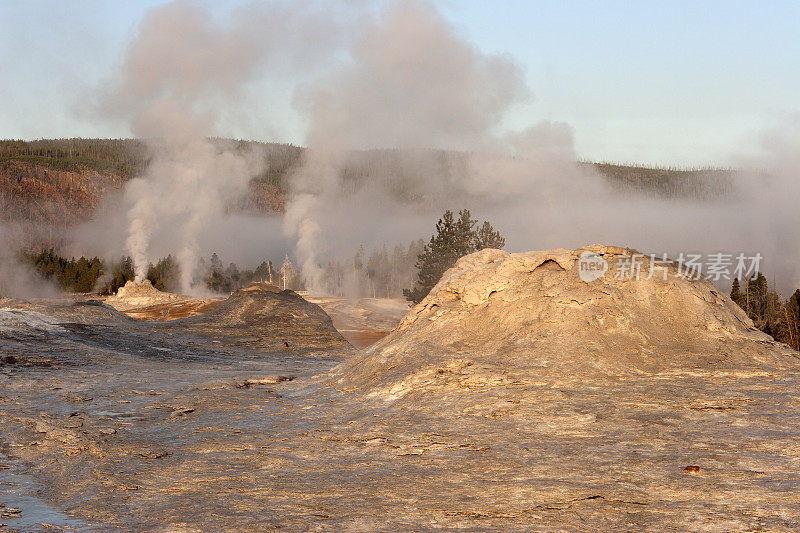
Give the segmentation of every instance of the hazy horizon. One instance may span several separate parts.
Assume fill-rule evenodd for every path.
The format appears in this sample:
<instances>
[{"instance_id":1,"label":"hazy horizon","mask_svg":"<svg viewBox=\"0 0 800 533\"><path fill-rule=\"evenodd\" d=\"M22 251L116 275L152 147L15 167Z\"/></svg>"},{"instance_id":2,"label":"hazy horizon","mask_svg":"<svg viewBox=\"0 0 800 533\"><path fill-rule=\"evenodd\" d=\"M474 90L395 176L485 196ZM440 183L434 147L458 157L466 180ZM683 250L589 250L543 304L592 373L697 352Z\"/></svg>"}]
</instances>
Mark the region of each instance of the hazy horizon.
<instances>
[{"instance_id":1,"label":"hazy horizon","mask_svg":"<svg viewBox=\"0 0 800 533\"><path fill-rule=\"evenodd\" d=\"M761 135L796 119L800 110L795 96L800 90L800 45L792 24L800 15L800 5L776 1L765 7L742 2L662 3L657 2L584 4L512 1L493 7L479 1L433 3L458 37L484 53L509 57L522 72L530 93L516 98L498 127L512 130L540 120L564 122L573 129L576 155L582 160L666 167L730 167L753 151ZM127 121L99 119L92 100L98 88L113 79L149 10L168 3L157 0L125 4L88 0L65 4L49 1L20 2L0 1L0 97L0 139L72 138L125 138L133 136ZM298 44L275 42L277 59L237 90L235 105L222 105L212 135L307 146L308 119L298 107L298 91L315 78L350 61L343 45L348 33L379 12L388 2L301 2L300 10L334 13L312 30L336 53L304 55L299 65L283 53ZM206 7L218 23L226 24L253 6L248 1L186 3ZM279 30L275 41L293 39ZM278 10L281 3L266 3Z\"/></svg>"},{"instance_id":2,"label":"hazy horizon","mask_svg":"<svg viewBox=\"0 0 800 533\"><path fill-rule=\"evenodd\" d=\"M313 0L212 3L178 0L140 4L117 11L96 0L65 8L45 2L4 4L15 23L3 33L4 55L2 137L134 137L148 140L149 164L116 195L108 195L87 227L66 236L79 249L100 248L96 253L131 256L140 282L152 261L174 250L183 273L182 288L188 292L199 257L237 236L239 251L270 249L280 242L290 247L309 286L323 289L326 263L358 245L405 242L425 235L443 210L467 208L501 228L511 250L537 250L605 242L676 256L682 251L763 254L782 288L798 285L797 161L800 156L800 116L792 87L800 88L794 51L800 49L788 22L789 5L761 11L745 5L646 4L590 6L510 3L498 8L420 0L318 2ZM666 167L737 168L731 195L720 202L658 200L618 195L584 160ZM308 148L285 182L285 208L265 232L264 222L232 218L227 207L248 193L251 180L268 166L257 145L243 150L208 138L228 138L290 143ZM357 188L344 177L355 152L372 149L398 149L394 162L366 164ZM465 157L442 157L431 150L462 151ZM760 23L771 24L768 35L756 32Z\"/></svg>"}]
</instances>

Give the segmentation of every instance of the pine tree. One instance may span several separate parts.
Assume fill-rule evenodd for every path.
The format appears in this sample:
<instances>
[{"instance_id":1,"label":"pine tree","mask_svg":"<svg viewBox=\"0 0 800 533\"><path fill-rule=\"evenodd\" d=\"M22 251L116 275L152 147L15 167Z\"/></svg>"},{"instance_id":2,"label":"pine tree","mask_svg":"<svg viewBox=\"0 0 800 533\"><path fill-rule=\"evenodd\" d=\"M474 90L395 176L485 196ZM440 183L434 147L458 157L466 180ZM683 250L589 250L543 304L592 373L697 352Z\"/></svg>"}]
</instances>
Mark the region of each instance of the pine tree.
<instances>
[{"instance_id":1,"label":"pine tree","mask_svg":"<svg viewBox=\"0 0 800 533\"><path fill-rule=\"evenodd\" d=\"M745 298L741 291L740 284L738 278L734 278L731 290L730 295L731 300L733 301L743 309L747 308Z\"/></svg>"},{"instance_id":2,"label":"pine tree","mask_svg":"<svg viewBox=\"0 0 800 533\"><path fill-rule=\"evenodd\" d=\"M456 259L469 254L475 251L475 233L474 228L477 222L471 218L470 211L466 209L459 211L459 217L454 226L454 251L457 256Z\"/></svg>"},{"instance_id":3,"label":"pine tree","mask_svg":"<svg viewBox=\"0 0 800 533\"><path fill-rule=\"evenodd\" d=\"M166 258L162 258L156 265L150 265L146 277L156 289L163 291L173 291L177 289L178 283L180 277L178 264L170 253Z\"/></svg>"},{"instance_id":4,"label":"pine tree","mask_svg":"<svg viewBox=\"0 0 800 533\"><path fill-rule=\"evenodd\" d=\"M487 221L476 232L475 227L477 222L471 218L469 210L464 209L459 212L459 219L455 220L452 211L447 210L436 225L436 232L418 255L415 266L418 270L416 285L411 289L404 289L403 293L406 299L418 304L431 290L441 278L445 271L454 266L459 258L483 248L485 244L489 244L493 247L502 247L505 243L504 239Z\"/></svg>"},{"instance_id":5,"label":"pine tree","mask_svg":"<svg viewBox=\"0 0 800 533\"><path fill-rule=\"evenodd\" d=\"M456 239L457 231L452 211L447 210L436 225L436 232L425 246L419 255L415 265L418 270L417 282L415 287L411 289L404 289L403 293L406 298L414 303L418 303L426 296L439 280L446 270L453 266L459 257Z\"/></svg>"},{"instance_id":6,"label":"pine tree","mask_svg":"<svg viewBox=\"0 0 800 533\"><path fill-rule=\"evenodd\" d=\"M501 249L505 246L505 238L502 237L498 231L495 231L491 224L486 220L481 227L477 231L475 237L474 247L476 251L481 250L486 248Z\"/></svg>"},{"instance_id":7,"label":"pine tree","mask_svg":"<svg viewBox=\"0 0 800 533\"><path fill-rule=\"evenodd\" d=\"M113 294L128 281L133 280L135 276L133 268L133 260L128 256L124 257L112 267L111 274L111 278L101 290L101 294Z\"/></svg>"},{"instance_id":8,"label":"pine tree","mask_svg":"<svg viewBox=\"0 0 800 533\"><path fill-rule=\"evenodd\" d=\"M789 345L793 347L796 350L800 350L800 289L797 289L787 302L785 310L786 330L787 328L786 337Z\"/></svg>"},{"instance_id":9,"label":"pine tree","mask_svg":"<svg viewBox=\"0 0 800 533\"><path fill-rule=\"evenodd\" d=\"M270 283L270 272L269 272L271 264L265 261L263 261L249 276L252 280L262 282L266 281ZM242 277L245 278L245 273L242 273Z\"/></svg>"},{"instance_id":10,"label":"pine tree","mask_svg":"<svg viewBox=\"0 0 800 533\"><path fill-rule=\"evenodd\" d=\"M222 262L216 253L213 253L210 260L209 272L206 281L206 286L212 291L219 293L223 293L230 292L230 283L228 283Z\"/></svg>"},{"instance_id":11,"label":"pine tree","mask_svg":"<svg viewBox=\"0 0 800 533\"><path fill-rule=\"evenodd\" d=\"M228 286L226 291L231 292L240 286L241 273L235 263L230 263L228 267L225 271L225 275Z\"/></svg>"},{"instance_id":12,"label":"pine tree","mask_svg":"<svg viewBox=\"0 0 800 533\"><path fill-rule=\"evenodd\" d=\"M762 330L766 324L766 320L768 300L768 283L766 278L760 271L754 279L748 279L746 297L747 307L746 311L757 327Z\"/></svg>"}]
</instances>

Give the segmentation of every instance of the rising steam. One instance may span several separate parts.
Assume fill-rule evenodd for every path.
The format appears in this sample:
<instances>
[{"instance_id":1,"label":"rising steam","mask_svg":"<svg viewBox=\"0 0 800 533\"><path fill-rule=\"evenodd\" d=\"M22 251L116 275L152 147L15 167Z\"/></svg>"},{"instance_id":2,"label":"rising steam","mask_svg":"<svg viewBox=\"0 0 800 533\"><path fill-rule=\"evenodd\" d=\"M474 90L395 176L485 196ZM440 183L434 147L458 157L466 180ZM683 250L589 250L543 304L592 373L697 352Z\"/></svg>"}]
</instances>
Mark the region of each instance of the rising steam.
<instances>
[{"instance_id":1,"label":"rising steam","mask_svg":"<svg viewBox=\"0 0 800 533\"><path fill-rule=\"evenodd\" d=\"M504 131L504 120L533 94L518 63L506 55L486 54L460 36L429 1L391 1L380 10L349 2L323 8L312 2L286 2L247 6L221 22L199 4L180 1L153 9L141 23L115 80L103 97L105 114L127 121L133 134L150 140L152 160L145 174L129 183L124 193L125 251L133 256L139 280L168 243L178 255L184 292L190 290L198 256L233 245L241 235L256 235L238 250L291 245L311 291L323 292L326 261L351 255L360 245L403 242L428 235L442 210L468 208L479 218L489 220L506 236L509 250L575 247L594 242L627 245L651 252L760 252L769 259L764 266L785 290L800 283L797 212L799 140L797 122L767 137L761 154L737 163L736 194L723 200L671 200L619 195L590 166L578 164L571 126L556 122L538 122L523 131ZM266 232L259 221L238 219L234 229L229 208L246 191L249 179L261 170L262 156L208 139L265 101L280 101L279 87L292 86L294 110L307 128L305 157L288 181L290 189L281 237L274 226ZM264 136L272 136L283 113L247 118L260 124Z\"/></svg>"}]
</instances>

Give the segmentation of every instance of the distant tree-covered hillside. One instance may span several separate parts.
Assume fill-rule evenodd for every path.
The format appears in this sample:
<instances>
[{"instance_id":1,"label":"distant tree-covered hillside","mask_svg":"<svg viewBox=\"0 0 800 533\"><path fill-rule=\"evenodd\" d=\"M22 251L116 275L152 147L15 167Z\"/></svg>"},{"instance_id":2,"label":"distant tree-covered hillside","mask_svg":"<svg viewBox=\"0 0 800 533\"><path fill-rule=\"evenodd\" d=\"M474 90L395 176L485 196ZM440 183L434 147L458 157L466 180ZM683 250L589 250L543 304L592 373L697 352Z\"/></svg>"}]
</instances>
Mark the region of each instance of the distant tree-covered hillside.
<instances>
[{"instance_id":1,"label":"distant tree-covered hillside","mask_svg":"<svg viewBox=\"0 0 800 533\"><path fill-rule=\"evenodd\" d=\"M28 141L10 140L0 141L0 220L16 220L61 227L83 222L92 217L103 196L113 189L121 189L126 181L144 172L150 160L148 143L132 139L85 139L77 138ZM411 165L399 150L369 150L350 153L342 171L342 182L345 189L356 190L366 180L378 176L382 187L391 195L403 201L412 202L423 200L431 172L454 180L467 171L466 153L433 150L420 154L424 163ZM610 185L620 193L701 200L725 197L732 192L732 172L712 169L690 170L649 168L605 163L583 163L595 167ZM212 139L215 143L241 150L258 150L264 157L264 171L251 180L249 194L243 197L234 208L259 213L284 212L291 172L301 164L304 148L291 145L222 139Z\"/></svg>"},{"instance_id":2,"label":"distant tree-covered hillside","mask_svg":"<svg viewBox=\"0 0 800 533\"><path fill-rule=\"evenodd\" d=\"M730 195L733 191L732 171L716 169L686 169L652 168L605 163L589 163L595 167L611 186L620 191L669 198L688 198L697 200L704 199L722 198Z\"/></svg>"},{"instance_id":3,"label":"distant tree-covered hillside","mask_svg":"<svg viewBox=\"0 0 800 533\"><path fill-rule=\"evenodd\" d=\"M10 140L0 140L0 161L20 161L40 165L49 169L78 172L88 170L100 172L113 172L126 180L143 173L150 160L147 144L143 141L135 139L92 139L74 138L72 139L47 139L32 141ZM221 144L233 144L234 149L245 149L257 148L264 154L268 169L255 179L283 188L287 171L296 165L302 155L303 149L292 145L223 139L211 139Z\"/></svg>"},{"instance_id":4,"label":"distant tree-covered hillside","mask_svg":"<svg viewBox=\"0 0 800 533\"><path fill-rule=\"evenodd\" d=\"M5 140L0 142L0 162L9 161L20 161L37 164L50 169L77 172L90 169L99 172L113 172L124 179L128 179L144 170L149 160L145 143L135 139L90 139L74 138L72 139L48 139L32 141Z\"/></svg>"},{"instance_id":5,"label":"distant tree-covered hillside","mask_svg":"<svg viewBox=\"0 0 800 533\"><path fill-rule=\"evenodd\" d=\"M28 141L8 140L0 141L0 220L30 222L62 228L86 221L93 215L101 200L109 191L121 189L128 180L144 172L150 160L147 144L140 140L128 139L81 139L77 138ZM265 158L265 171L251 180L249 195L241 199L238 208L259 213L284 211L287 175L299 162L303 152L302 148L290 145L214 139L221 144L233 145L234 149L258 149Z\"/></svg>"}]
</instances>

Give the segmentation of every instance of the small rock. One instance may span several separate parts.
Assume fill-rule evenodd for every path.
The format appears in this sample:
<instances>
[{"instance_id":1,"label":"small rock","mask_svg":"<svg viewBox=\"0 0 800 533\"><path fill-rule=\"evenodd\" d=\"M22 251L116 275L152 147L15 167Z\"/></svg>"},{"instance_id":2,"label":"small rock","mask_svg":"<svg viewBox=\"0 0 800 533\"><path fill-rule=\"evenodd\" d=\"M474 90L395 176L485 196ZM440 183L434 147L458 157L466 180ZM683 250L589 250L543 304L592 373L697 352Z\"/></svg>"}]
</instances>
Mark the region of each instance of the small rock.
<instances>
[{"instance_id":1,"label":"small rock","mask_svg":"<svg viewBox=\"0 0 800 533\"><path fill-rule=\"evenodd\" d=\"M684 468L685 471L691 473L697 473L701 471L701 467L694 465L689 465Z\"/></svg>"},{"instance_id":2,"label":"small rock","mask_svg":"<svg viewBox=\"0 0 800 533\"><path fill-rule=\"evenodd\" d=\"M19 517L22 513L20 509L12 507L5 507L0 510L0 517L5 518Z\"/></svg>"},{"instance_id":3,"label":"small rock","mask_svg":"<svg viewBox=\"0 0 800 533\"><path fill-rule=\"evenodd\" d=\"M294 379L294 376L277 375L267 376L259 378L250 378L236 384L237 388L248 388L252 386L263 385L271 385L286 381L290 381Z\"/></svg>"},{"instance_id":4,"label":"small rock","mask_svg":"<svg viewBox=\"0 0 800 533\"><path fill-rule=\"evenodd\" d=\"M195 411L195 407L181 407L177 408L174 408L173 411L170 416L171 418L175 418L181 416L191 413Z\"/></svg>"},{"instance_id":5,"label":"small rock","mask_svg":"<svg viewBox=\"0 0 800 533\"><path fill-rule=\"evenodd\" d=\"M165 457L170 455L170 452L158 451L151 451L149 452L141 452L137 454L146 459L157 459Z\"/></svg>"},{"instance_id":6,"label":"small rock","mask_svg":"<svg viewBox=\"0 0 800 533\"><path fill-rule=\"evenodd\" d=\"M88 402L93 400L93 397L80 394L71 393L67 393L62 395L67 401L74 403Z\"/></svg>"}]
</instances>

